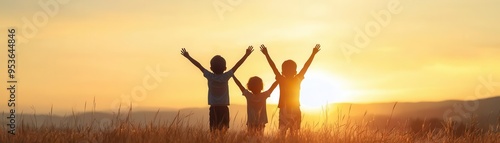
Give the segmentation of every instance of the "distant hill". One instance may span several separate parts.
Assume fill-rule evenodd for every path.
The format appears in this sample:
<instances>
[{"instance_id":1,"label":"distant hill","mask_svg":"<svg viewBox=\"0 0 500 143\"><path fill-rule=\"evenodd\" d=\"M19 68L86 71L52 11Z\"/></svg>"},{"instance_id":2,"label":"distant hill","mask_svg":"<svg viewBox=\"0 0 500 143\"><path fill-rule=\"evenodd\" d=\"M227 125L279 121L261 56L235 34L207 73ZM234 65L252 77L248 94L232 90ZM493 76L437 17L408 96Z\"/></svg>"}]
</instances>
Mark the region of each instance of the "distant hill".
<instances>
[{"instance_id":1,"label":"distant hill","mask_svg":"<svg viewBox=\"0 0 500 143\"><path fill-rule=\"evenodd\" d=\"M405 118L442 118L446 112L452 112L448 115L453 116L457 116L462 114L461 110L466 113L471 114L482 116L498 116L500 112L500 95L495 97L487 98L469 101L451 100L436 102L413 102L384 103L362 104L339 103L339 104L330 105L330 108L339 108L344 110L348 110L351 106L351 115L357 116L365 114L384 115L390 115L393 111L393 116ZM455 108L461 109L456 111L455 112ZM395 104L394 112L392 109Z\"/></svg>"},{"instance_id":2,"label":"distant hill","mask_svg":"<svg viewBox=\"0 0 500 143\"><path fill-rule=\"evenodd\" d=\"M500 123L500 96L488 98L468 101L451 100L436 102L416 102L412 103L408 102L394 103L385 103L363 104L355 104L343 103L334 105L330 105L330 109L340 109L346 115L350 107L350 115L355 119L359 119L363 117L383 119L389 117L393 111L392 119L395 121L403 122L410 119L431 119L448 120L450 119L456 121L469 122L473 119L477 121L481 127L486 128L490 125L496 125ZM338 115L335 110L333 115ZM395 106L394 110L391 109Z\"/></svg>"},{"instance_id":3,"label":"distant hill","mask_svg":"<svg viewBox=\"0 0 500 143\"><path fill-rule=\"evenodd\" d=\"M348 117L352 120L356 121L367 120L377 121L381 123L385 123L393 111L392 120L395 122L403 122L410 119L432 119L430 118L444 119L444 117L454 118L463 121L469 121L471 116L461 116L464 115L473 115L485 129L489 125L497 125L500 121L500 96L495 97L487 98L470 101L451 100L436 102L418 102L412 103L408 102L394 103L352 104L348 103L340 103L330 104L328 109L319 113L313 113L303 112L304 115L303 124L313 124L327 121L330 122L338 120L341 117ZM121 113L89 112L63 116L49 115L20 115L16 118L19 125L21 124L41 126L53 125L57 127L69 127L80 126L92 123L102 128L108 127L118 119L123 121L127 120L127 115L130 122L142 125L151 125L170 124L172 121L181 119L187 125L201 125L205 127L208 125L208 108L187 108L179 110L167 109L162 109L155 111L148 110L132 111L129 115L127 110ZM246 113L246 105L230 105L231 123L231 128L236 129L245 127ZM268 116L271 123L267 124L273 128L277 128L278 111L276 105L268 105ZM7 123L6 118L2 118L0 121L3 125Z\"/></svg>"}]
</instances>

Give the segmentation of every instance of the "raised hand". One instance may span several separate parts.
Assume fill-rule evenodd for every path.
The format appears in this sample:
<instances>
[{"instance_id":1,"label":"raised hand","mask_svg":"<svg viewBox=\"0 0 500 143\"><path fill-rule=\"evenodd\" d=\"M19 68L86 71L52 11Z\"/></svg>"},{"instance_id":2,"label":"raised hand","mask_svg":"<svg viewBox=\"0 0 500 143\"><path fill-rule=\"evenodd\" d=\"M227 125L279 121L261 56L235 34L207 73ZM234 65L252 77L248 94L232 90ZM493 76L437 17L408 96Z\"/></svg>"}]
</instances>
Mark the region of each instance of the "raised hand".
<instances>
[{"instance_id":1,"label":"raised hand","mask_svg":"<svg viewBox=\"0 0 500 143\"><path fill-rule=\"evenodd\" d=\"M318 53L321 49L320 50L321 45L320 44L316 44L316 45L313 49L313 54L314 54Z\"/></svg>"},{"instance_id":2,"label":"raised hand","mask_svg":"<svg viewBox=\"0 0 500 143\"><path fill-rule=\"evenodd\" d=\"M254 51L253 46L249 46L246 50L246 55L250 55L253 51L253 49Z\"/></svg>"},{"instance_id":3,"label":"raised hand","mask_svg":"<svg viewBox=\"0 0 500 143\"><path fill-rule=\"evenodd\" d=\"M182 48L181 51L181 55L183 55L185 57L193 64L202 71L202 72L206 70L201 64L191 57L185 48Z\"/></svg>"},{"instance_id":4,"label":"raised hand","mask_svg":"<svg viewBox=\"0 0 500 143\"><path fill-rule=\"evenodd\" d=\"M249 46L246 50L246 52L244 56L235 64L231 70L232 72L233 70L233 73L236 71L247 58L253 51L253 46Z\"/></svg>"},{"instance_id":5,"label":"raised hand","mask_svg":"<svg viewBox=\"0 0 500 143\"><path fill-rule=\"evenodd\" d=\"M321 49L320 50L321 45L320 44L316 44L316 45L313 49L313 51L311 55L304 65L300 72L299 72L298 76L302 76L303 77L307 71L312 62L314 58L316 53L318 53Z\"/></svg>"},{"instance_id":6,"label":"raised hand","mask_svg":"<svg viewBox=\"0 0 500 143\"><path fill-rule=\"evenodd\" d=\"M187 58L190 57L190 56L186 49L184 48L182 48L181 51L181 55L182 55Z\"/></svg>"},{"instance_id":7,"label":"raised hand","mask_svg":"<svg viewBox=\"0 0 500 143\"><path fill-rule=\"evenodd\" d=\"M261 51L264 55L268 55L268 52L266 47L262 44L260 47Z\"/></svg>"},{"instance_id":8,"label":"raised hand","mask_svg":"<svg viewBox=\"0 0 500 143\"><path fill-rule=\"evenodd\" d=\"M271 67L273 71L273 72L277 77L278 75L281 76L280 72L277 69L275 64L272 60L267 50L267 49L263 43L260 47L262 53L265 55L266 59Z\"/></svg>"}]
</instances>

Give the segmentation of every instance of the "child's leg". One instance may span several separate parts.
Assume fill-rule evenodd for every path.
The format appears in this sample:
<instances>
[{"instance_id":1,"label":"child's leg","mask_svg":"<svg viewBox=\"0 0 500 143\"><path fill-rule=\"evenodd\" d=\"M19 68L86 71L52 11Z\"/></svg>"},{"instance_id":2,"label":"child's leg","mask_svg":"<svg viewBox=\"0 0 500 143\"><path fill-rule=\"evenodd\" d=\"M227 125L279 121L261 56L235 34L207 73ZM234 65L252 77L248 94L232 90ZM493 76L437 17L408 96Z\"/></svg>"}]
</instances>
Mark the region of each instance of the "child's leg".
<instances>
[{"instance_id":1,"label":"child's leg","mask_svg":"<svg viewBox=\"0 0 500 143\"><path fill-rule=\"evenodd\" d=\"M279 131L281 136L285 136L286 134L287 129L288 131L289 126L288 124L287 109L283 108L280 108L279 115Z\"/></svg>"},{"instance_id":2,"label":"child's leg","mask_svg":"<svg viewBox=\"0 0 500 143\"><path fill-rule=\"evenodd\" d=\"M216 117L217 117L216 113L216 109L215 106L210 106L209 111L209 119L210 131L213 132L217 129L217 121Z\"/></svg>"},{"instance_id":3,"label":"child's leg","mask_svg":"<svg viewBox=\"0 0 500 143\"><path fill-rule=\"evenodd\" d=\"M247 127L247 134L250 135L254 135L256 129L254 128L256 128L255 125L251 124L248 124Z\"/></svg>"},{"instance_id":4,"label":"child's leg","mask_svg":"<svg viewBox=\"0 0 500 143\"><path fill-rule=\"evenodd\" d=\"M229 110L227 106L211 106L210 109L210 130L212 133L216 133L217 132L221 134L224 134L227 130L229 127Z\"/></svg>"},{"instance_id":5,"label":"child's leg","mask_svg":"<svg viewBox=\"0 0 500 143\"><path fill-rule=\"evenodd\" d=\"M291 121L290 126L290 131L292 135L296 135L298 130L300 130L301 120L301 112L300 107L295 107L290 110L290 116L291 118L290 123Z\"/></svg>"},{"instance_id":6,"label":"child's leg","mask_svg":"<svg viewBox=\"0 0 500 143\"><path fill-rule=\"evenodd\" d=\"M228 106L221 106L220 109L221 111L219 112L223 113L219 116L221 116L221 128L224 132L228 130L229 126L230 119L229 116L230 112L229 114L229 110Z\"/></svg>"},{"instance_id":7,"label":"child's leg","mask_svg":"<svg viewBox=\"0 0 500 143\"><path fill-rule=\"evenodd\" d=\"M215 128L218 130L227 130L229 127L229 111L228 106L214 106L215 121L214 122Z\"/></svg>"},{"instance_id":8,"label":"child's leg","mask_svg":"<svg viewBox=\"0 0 500 143\"><path fill-rule=\"evenodd\" d=\"M259 126L257 130L257 134L260 136L263 136L264 134L265 124L263 124Z\"/></svg>"}]
</instances>

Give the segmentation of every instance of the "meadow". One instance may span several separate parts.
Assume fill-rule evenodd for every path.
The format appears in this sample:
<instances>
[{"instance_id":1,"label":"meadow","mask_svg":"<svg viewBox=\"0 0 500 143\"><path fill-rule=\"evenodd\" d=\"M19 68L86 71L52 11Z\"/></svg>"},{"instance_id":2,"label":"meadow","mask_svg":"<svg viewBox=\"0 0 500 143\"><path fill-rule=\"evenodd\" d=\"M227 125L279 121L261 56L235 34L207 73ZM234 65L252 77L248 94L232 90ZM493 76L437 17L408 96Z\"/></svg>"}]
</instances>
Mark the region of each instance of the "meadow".
<instances>
[{"instance_id":1,"label":"meadow","mask_svg":"<svg viewBox=\"0 0 500 143\"><path fill-rule=\"evenodd\" d=\"M333 122L315 123L303 123L301 130L295 134L289 134L283 135L279 133L275 121L268 124L267 130L263 136L256 136L250 135L245 131L244 127L237 129L230 129L225 133L210 133L203 121L194 121L200 124L193 124L190 114L181 114L179 111L176 116L171 120L167 121L157 118L158 112L153 119L146 123L136 123L131 120L130 116L132 109L127 110L129 111L116 113L113 119L105 126L90 114L91 121L81 124L83 119L75 113L70 117L71 120L67 122L53 123L38 125L32 123L36 121L31 121L20 119L15 135L7 134L7 127L3 127L0 136L0 142L17 143L46 142L57 143L62 142L89 143L123 142L127 143L182 142L285 142L289 143L316 142L399 142L461 142L465 143L476 142L489 142L491 143L500 142L499 123L486 131L477 127L477 121L472 120L466 123L460 124L448 121L429 121L423 120L394 124L395 120L392 117L386 118L385 123L375 122L367 117L361 120L357 120L351 119L349 113L340 111L337 116L326 120L330 120ZM433 128L431 122L441 124L442 128ZM36 118L37 114L29 115ZM238 120L231 120L237 123ZM1 122L5 122L4 118Z\"/></svg>"}]
</instances>

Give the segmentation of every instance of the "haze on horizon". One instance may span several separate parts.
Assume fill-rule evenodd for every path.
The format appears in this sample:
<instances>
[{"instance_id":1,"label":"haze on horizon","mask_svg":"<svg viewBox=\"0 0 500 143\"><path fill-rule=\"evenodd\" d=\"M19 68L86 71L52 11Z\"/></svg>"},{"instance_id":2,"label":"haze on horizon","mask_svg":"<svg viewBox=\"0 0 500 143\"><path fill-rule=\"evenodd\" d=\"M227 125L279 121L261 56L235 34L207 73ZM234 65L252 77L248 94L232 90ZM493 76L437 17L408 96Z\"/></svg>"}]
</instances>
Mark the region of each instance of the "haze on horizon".
<instances>
[{"instance_id":1,"label":"haze on horizon","mask_svg":"<svg viewBox=\"0 0 500 143\"><path fill-rule=\"evenodd\" d=\"M231 4L224 0L204 1L134 1L120 2L92 0L79 1L71 0L58 6L59 11L48 18L46 25L37 28L37 33L26 42L18 44L18 71L19 83L17 109L29 113L35 108L37 113L48 113L52 105L55 112L82 111L86 102L87 110L92 109L92 103L95 97L97 110L113 111L118 103L132 103L139 108L183 108L207 106L207 86L201 72L180 54L180 48L187 48L191 55L208 69L211 57L217 54L222 55L227 61L227 67L231 68L251 44L256 49L236 73L245 85L249 77L257 75L264 79L266 89L275 79L262 53L257 49L261 43L267 45L271 56L280 69L283 60L293 59L301 69L316 43L322 44L322 48L313 62L302 85L302 107L307 108L316 108L327 103L346 102L358 103L439 101L454 99L463 100L492 97L500 94L500 69L498 57L500 50L500 18L499 1L420 1L400 0L400 13L392 14L388 26L381 26L380 32L369 38L370 43L347 59L342 49L342 43L353 45L354 38L358 33L355 29L363 29L366 24L377 20L372 14L386 9L391 0L378 1L348 0L286 1L282 0L266 1L235 1ZM21 37L25 24L23 17L31 21L34 14L44 10L36 1L21 0L0 2L1 35L7 35L7 28L16 27ZM235 84L230 80L231 104L247 104ZM158 84L146 90L144 96L132 98L133 91L143 86L146 77L149 84ZM494 85L481 90L484 95L476 96L476 88L483 85L482 78ZM213 3L230 9L220 16ZM271 104L277 104L279 89L267 101ZM150 71L158 68L165 76L152 76ZM0 55L7 55L7 50L1 50ZM0 100L6 101L8 97L2 96ZM1 40L1 45L7 45L5 40ZM7 72L1 72L2 77L6 77ZM3 65L0 71L7 71ZM8 107L1 106L2 112Z\"/></svg>"}]
</instances>

